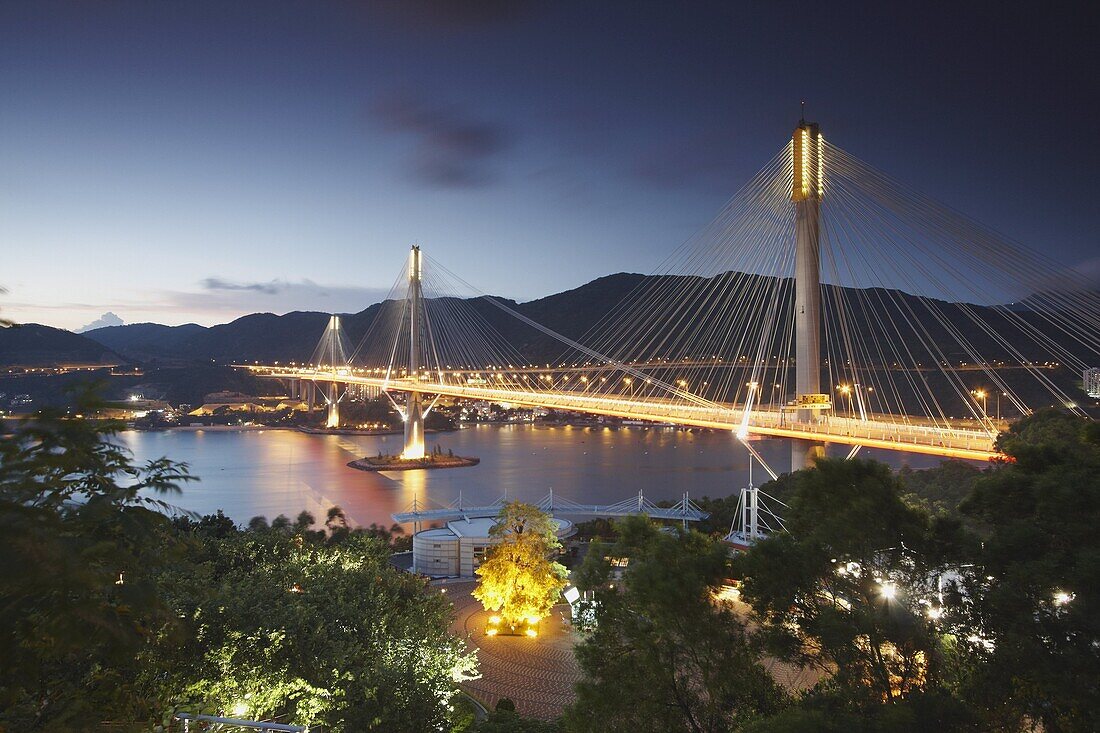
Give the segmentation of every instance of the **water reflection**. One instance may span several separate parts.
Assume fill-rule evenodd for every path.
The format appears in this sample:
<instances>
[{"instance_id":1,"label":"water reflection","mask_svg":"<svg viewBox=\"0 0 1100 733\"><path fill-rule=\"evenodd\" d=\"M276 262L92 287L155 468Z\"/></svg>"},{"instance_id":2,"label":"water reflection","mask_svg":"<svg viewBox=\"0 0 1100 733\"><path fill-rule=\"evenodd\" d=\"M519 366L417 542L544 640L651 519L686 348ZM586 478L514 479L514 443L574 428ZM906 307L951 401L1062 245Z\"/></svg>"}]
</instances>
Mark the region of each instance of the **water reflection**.
<instances>
[{"instance_id":1,"label":"water reflection","mask_svg":"<svg viewBox=\"0 0 1100 733\"><path fill-rule=\"evenodd\" d=\"M538 500L552 488L557 495L585 503L611 503L643 491L648 498L678 500L685 490L693 496L729 496L748 482L749 464L748 452L728 433L663 429L616 429L603 427L479 426L455 432L428 436L428 445L481 458L479 466L429 471L363 472L346 467L348 461L367 455L400 452L401 436L324 436L282 430L125 432L121 438L140 461L162 456L189 463L194 474L202 478L168 501L183 508L205 514L221 509L239 523L255 516L295 515L305 509L321 521L330 506L341 505L353 524L390 523L390 513L406 509L415 497L440 504L451 502L462 491L464 501L487 503L504 494L529 501ZM781 471L789 464L789 447L785 441L765 440L755 445L771 465ZM900 465L902 455L866 452L861 454ZM916 468L936 464L935 458L908 457ZM767 476L758 466L753 471L754 482L760 484Z\"/></svg>"}]
</instances>

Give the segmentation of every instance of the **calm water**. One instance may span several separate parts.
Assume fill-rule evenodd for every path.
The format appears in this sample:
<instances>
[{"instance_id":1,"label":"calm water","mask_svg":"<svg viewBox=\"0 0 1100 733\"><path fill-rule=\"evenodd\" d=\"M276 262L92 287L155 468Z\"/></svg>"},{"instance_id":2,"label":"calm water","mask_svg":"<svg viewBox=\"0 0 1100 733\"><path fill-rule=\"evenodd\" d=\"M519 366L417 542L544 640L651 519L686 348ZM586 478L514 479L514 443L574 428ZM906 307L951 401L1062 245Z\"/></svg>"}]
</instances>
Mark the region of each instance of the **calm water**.
<instances>
[{"instance_id":1,"label":"calm water","mask_svg":"<svg viewBox=\"0 0 1100 733\"><path fill-rule=\"evenodd\" d=\"M407 509L415 496L441 505L454 500L461 491L466 502L488 503L503 494L535 502L553 489L555 494L585 503L612 503L643 491L648 498L678 500L685 490L693 496L728 496L747 484L749 468L748 452L728 433L655 429L628 429L485 425L429 436L429 444L481 459L479 466L453 469L372 473L350 469L345 463L368 454L401 452L401 436L354 436L310 435L288 430L123 432L122 439L140 461L163 456L188 463L200 480L185 486L182 494L166 499L179 507L205 514L220 509L239 523L256 516L295 515L305 508L321 519L330 506L341 505L353 524L391 523L390 513ZM754 444L777 471L789 466L789 444L776 440ZM915 468L935 464L934 459L910 458ZM753 468L754 483L760 484L766 477L758 465ZM890 454L867 454L884 461Z\"/></svg>"}]
</instances>

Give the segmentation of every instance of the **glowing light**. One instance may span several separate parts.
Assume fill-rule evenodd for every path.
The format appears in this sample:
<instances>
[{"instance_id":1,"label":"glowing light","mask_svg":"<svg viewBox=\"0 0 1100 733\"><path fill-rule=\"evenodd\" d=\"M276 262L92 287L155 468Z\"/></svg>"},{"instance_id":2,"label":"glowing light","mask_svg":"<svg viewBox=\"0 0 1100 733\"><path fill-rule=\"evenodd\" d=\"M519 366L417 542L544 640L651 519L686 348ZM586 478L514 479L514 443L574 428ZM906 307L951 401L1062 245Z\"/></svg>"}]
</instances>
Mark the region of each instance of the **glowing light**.
<instances>
[{"instance_id":1,"label":"glowing light","mask_svg":"<svg viewBox=\"0 0 1100 733\"><path fill-rule=\"evenodd\" d=\"M1060 590L1053 593L1053 603L1058 606L1063 606L1068 604L1075 598L1075 594Z\"/></svg>"},{"instance_id":2,"label":"glowing light","mask_svg":"<svg viewBox=\"0 0 1100 733\"><path fill-rule=\"evenodd\" d=\"M818 194L819 198L823 196L824 184L824 163L823 136L819 133L817 136L817 172Z\"/></svg>"},{"instance_id":3,"label":"glowing light","mask_svg":"<svg viewBox=\"0 0 1100 733\"><path fill-rule=\"evenodd\" d=\"M486 630L486 635L489 636L494 636L498 634L498 630L494 628L490 628Z\"/></svg>"},{"instance_id":4,"label":"glowing light","mask_svg":"<svg viewBox=\"0 0 1100 733\"><path fill-rule=\"evenodd\" d=\"M538 633L534 628L528 628L525 633L526 635L527 636L532 638L537 637Z\"/></svg>"},{"instance_id":5,"label":"glowing light","mask_svg":"<svg viewBox=\"0 0 1100 733\"><path fill-rule=\"evenodd\" d=\"M937 620L941 618L943 614L942 608L934 606L930 606L927 611L927 615L929 619L933 620Z\"/></svg>"},{"instance_id":6,"label":"glowing light","mask_svg":"<svg viewBox=\"0 0 1100 733\"><path fill-rule=\"evenodd\" d=\"M237 718L241 718L247 714L249 710L247 703L243 701L239 701L234 704L231 710L233 717Z\"/></svg>"},{"instance_id":7,"label":"glowing light","mask_svg":"<svg viewBox=\"0 0 1100 733\"><path fill-rule=\"evenodd\" d=\"M880 583L880 595L887 600L893 600L897 594L897 588L893 583L887 582Z\"/></svg>"},{"instance_id":8,"label":"glowing light","mask_svg":"<svg viewBox=\"0 0 1100 733\"><path fill-rule=\"evenodd\" d=\"M502 618L498 615L494 615L489 618L489 623L493 625L497 625L501 623Z\"/></svg>"}]
</instances>

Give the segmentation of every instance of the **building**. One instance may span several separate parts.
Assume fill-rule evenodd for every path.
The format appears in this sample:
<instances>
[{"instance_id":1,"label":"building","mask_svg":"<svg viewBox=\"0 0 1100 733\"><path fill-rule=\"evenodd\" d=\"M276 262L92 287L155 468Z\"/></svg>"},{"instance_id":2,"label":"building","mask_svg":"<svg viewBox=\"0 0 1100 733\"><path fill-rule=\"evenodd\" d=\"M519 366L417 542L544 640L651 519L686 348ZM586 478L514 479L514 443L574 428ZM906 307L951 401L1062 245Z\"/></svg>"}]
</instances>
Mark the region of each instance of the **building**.
<instances>
[{"instance_id":1,"label":"building","mask_svg":"<svg viewBox=\"0 0 1100 733\"><path fill-rule=\"evenodd\" d=\"M1083 379L1084 384L1083 387L1088 396L1094 398L1100 398L1100 367L1093 367L1084 370Z\"/></svg>"},{"instance_id":2,"label":"building","mask_svg":"<svg viewBox=\"0 0 1100 733\"><path fill-rule=\"evenodd\" d=\"M427 529L413 535L413 571L435 577L474 577L475 572L485 558L486 550L495 541L489 538L489 531L497 522L496 518L468 518L448 522L445 527ZM571 521L555 517L552 522L557 525L556 534L560 540L573 534L575 529Z\"/></svg>"}]
</instances>

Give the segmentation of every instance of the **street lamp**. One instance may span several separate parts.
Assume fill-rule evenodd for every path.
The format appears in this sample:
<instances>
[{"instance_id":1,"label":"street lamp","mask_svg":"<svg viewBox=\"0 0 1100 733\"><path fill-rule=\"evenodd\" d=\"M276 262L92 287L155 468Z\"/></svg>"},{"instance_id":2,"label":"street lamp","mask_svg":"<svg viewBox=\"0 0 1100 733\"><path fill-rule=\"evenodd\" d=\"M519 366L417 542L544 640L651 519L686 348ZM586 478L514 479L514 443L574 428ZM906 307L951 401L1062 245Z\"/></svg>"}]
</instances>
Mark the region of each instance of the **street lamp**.
<instances>
[{"instance_id":1,"label":"street lamp","mask_svg":"<svg viewBox=\"0 0 1100 733\"><path fill-rule=\"evenodd\" d=\"M987 407L987 394L985 390L981 389L972 390L972 395L976 398L981 401L983 416L988 420Z\"/></svg>"},{"instance_id":2,"label":"street lamp","mask_svg":"<svg viewBox=\"0 0 1100 733\"><path fill-rule=\"evenodd\" d=\"M854 412L853 405L852 388L848 385L837 385L837 389L841 394L846 395L849 405L849 417L851 417Z\"/></svg>"}]
</instances>

